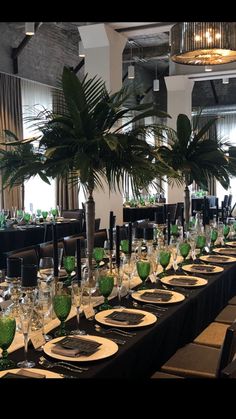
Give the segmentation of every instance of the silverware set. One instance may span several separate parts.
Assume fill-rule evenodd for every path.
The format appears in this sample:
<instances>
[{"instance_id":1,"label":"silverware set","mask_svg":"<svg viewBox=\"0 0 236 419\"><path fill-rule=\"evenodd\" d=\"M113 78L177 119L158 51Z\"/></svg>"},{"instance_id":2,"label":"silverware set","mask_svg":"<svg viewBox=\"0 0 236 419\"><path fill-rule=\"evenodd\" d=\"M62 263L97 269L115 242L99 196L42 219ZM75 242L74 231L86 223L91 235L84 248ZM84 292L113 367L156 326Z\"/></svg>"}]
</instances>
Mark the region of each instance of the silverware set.
<instances>
[{"instance_id":1,"label":"silverware set","mask_svg":"<svg viewBox=\"0 0 236 419\"><path fill-rule=\"evenodd\" d=\"M42 356L39 359L39 364L46 368L47 369L49 369L57 367L63 368L72 372L81 373L88 370L88 368L77 366L67 362L63 361L52 362L47 360L47 359Z\"/></svg>"},{"instance_id":2,"label":"silverware set","mask_svg":"<svg viewBox=\"0 0 236 419\"><path fill-rule=\"evenodd\" d=\"M135 336L137 334L134 332L129 332L125 330L122 330L118 328L114 328L104 329L99 325L96 324L95 327L96 331L101 332L99 333L105 334L114 333L124 337L128 337L130 338Z\"/></svg>"}]
</instances>

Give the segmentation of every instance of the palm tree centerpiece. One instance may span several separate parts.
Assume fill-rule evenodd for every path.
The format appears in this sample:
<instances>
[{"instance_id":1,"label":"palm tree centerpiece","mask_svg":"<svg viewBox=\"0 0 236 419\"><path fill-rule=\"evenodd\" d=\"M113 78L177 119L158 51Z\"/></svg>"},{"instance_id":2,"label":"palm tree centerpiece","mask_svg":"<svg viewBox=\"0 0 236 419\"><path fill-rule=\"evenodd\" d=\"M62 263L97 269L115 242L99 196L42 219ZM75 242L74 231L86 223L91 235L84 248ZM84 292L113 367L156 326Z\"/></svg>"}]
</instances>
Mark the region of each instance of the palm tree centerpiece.
<instances>
[{"instance_id":1,"label":"palm tree centerpiece","mask_svg":"<svg viewBox=\"0 0 236 419\"><path fill-rule=\"evenodd\" d=\"M71 70L65 67L62 76L61 106L57 113L45 110L31 120L41 134L38 138L38 147L33 146L34 138L21 141L12 133L7 131L8 137L14 140L4 144L10 146L0 151L0 167L2 172L4 184L11 187L17 184L21 184L26 180L38 174L45 182L50 183L49 179L57 177L66 178L73 183L79 182L87 193L88 198L86 204L86 225L89 275L92 281L92 258L94 238L95 205L93 197L94 188L103 189L104 182L108 184L109 189L114 191L121 190L122 184L129 175L135 197L139 195L139 191L152 183L156 177L163 173L161 163L157 165L155 161L156 155L155 147L145 140L144 135L160 130L157 124L145 124L144 117L164 117L169 116L164 112L160 112L153 103L139 105L128 108L124 106L130 93L124 88L113 94L109 94L105 87L104 82L96 77L89 79L85 76L82 83ZM131 112L136 116L130 117ZM136 121L140 121L137 127ZM126 122L122 123L124 117Z\"/></svg>"},{"instance_id":2,"label":"palm tree centerpiece","mask_svg":"<svg viewBox=\"0 0 236 419\"><path fill-rule=\"evenodd\" d=\"M221 139L209 137L209 130L218 118L216 117L208 121L198 132L191 127L191 123L187 115L183 114L179 114L177 120L177 126L176 130L169 129L169 134L168 143L160 146L158 150L159 159L179 174L183 178L178 177L178 182L185 183L185 220L188 224L190 213L190 199L189 186L194 182L205 190L208 190L209 181L213 178L219 181L226 190L230 182L230 175L236 176L236 158L229 156L228 152L229 148L229 144ZM230 145L231 155L235 154L236 147Z\"/></svg>"}]
</instances>

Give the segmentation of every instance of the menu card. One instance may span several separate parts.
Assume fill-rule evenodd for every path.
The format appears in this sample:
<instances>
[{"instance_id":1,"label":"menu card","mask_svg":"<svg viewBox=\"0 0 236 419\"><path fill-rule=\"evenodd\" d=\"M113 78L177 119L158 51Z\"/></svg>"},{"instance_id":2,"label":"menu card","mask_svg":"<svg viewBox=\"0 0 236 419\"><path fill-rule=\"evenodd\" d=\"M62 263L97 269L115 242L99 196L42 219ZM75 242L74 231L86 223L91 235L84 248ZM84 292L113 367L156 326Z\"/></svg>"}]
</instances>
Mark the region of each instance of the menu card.
<instances>
[{"instance_id":1,"label":"menu card","mask_svg":"<svg viewBox=\"0 0 236 419\"><path fill-rule=\"evenodd\" d=\"M105 317L105 322L106 320L110 323L118 324L133 325L139 324L145 316L144 314L128 312L129 311L113 311L113 312Z\"/></svg>"}]
</instances>

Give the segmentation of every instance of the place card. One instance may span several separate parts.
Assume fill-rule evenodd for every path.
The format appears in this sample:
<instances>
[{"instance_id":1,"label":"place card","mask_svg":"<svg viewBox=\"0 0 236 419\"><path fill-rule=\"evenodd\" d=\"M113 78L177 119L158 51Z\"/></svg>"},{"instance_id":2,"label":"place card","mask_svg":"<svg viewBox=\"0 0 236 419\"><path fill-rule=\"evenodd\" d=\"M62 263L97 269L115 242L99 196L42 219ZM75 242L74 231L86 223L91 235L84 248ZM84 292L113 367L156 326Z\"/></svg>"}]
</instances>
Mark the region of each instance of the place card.
<instances>
[{"instance_id":1,"label":"place card","mask_svg":"<svg viewBox=\"0 0 236 419\"><path fill-rule=\"evenodd\" d=\"M95 316L95 312L92 306L84 306L84 314L86 318L87 319L88 319Z\"/></svg>"},{"instance_id":2,"label":"place card","mask_svg":"<svg viewBox=\"0 0 236 419\"><path fill-rule=\"evenodd\" d=\"M46 342L41 330L38 331L34 333L30 336L30 339L35 350L36 349L37 349L45 344Z\"/></svg>"}]
</instances>

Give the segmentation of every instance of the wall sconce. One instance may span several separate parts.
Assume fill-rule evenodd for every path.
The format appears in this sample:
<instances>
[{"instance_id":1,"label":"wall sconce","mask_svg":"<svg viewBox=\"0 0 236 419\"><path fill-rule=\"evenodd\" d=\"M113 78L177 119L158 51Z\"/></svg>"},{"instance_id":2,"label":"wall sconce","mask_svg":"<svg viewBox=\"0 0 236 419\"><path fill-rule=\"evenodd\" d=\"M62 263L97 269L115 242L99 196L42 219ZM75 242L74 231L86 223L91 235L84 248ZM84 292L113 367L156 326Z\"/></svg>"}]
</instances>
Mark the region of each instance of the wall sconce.
<instances>
[{"instance_id":1,"label":"wall sconce","mask_svg":"<svg viewBox=\"0 0 236 419\"><path fill-rule=\"evenodd\" d=\"M79 41L79 57L85 57L85 51L82 41Z\"/></svg>"},{"instance_id":2,"label":"wall sconce","mask_svg":"<svg viewBox=\"0 0 236 419\"><path fill-rule=\"evenodd\" d=\"M132 64L128 66L128 79L134 79L135 77L135 69L134 64L133 66Z\"/></svg>"},{"instance_id":3,"label":"wall sconce","mask_svg":"<svg viewBox=\"0 0 236 419\"><path fill-rule=\"evenodd\" d=\"M35 22L25 22L25 34L31 36L35 34Z\"/></svg>"}]
</instances>

